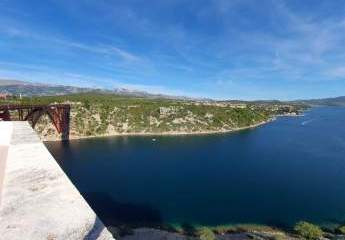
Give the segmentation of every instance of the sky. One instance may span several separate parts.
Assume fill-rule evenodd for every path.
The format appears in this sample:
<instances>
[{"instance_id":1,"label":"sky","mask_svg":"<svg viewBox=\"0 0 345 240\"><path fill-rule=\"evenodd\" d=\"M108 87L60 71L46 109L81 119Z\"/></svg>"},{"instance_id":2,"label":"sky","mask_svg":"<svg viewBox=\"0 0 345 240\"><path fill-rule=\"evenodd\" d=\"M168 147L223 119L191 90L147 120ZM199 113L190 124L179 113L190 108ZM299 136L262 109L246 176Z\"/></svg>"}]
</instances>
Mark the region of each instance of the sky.
<instances>
[{"instance_id":1,"label":"sky","mask_svg":"<svg viewBox=\"0 0 345 240\"><path fill-rule=\"evenodd\" d=\"M338 0L183 0L14 0L0 0L0 79L12 79L44 83L103 88L124 88L164 94L221 99L241 99L245 100L268 99L276 99L285 100L330 97L345 95L345 1Z\"/></svg>"}]
</instances>

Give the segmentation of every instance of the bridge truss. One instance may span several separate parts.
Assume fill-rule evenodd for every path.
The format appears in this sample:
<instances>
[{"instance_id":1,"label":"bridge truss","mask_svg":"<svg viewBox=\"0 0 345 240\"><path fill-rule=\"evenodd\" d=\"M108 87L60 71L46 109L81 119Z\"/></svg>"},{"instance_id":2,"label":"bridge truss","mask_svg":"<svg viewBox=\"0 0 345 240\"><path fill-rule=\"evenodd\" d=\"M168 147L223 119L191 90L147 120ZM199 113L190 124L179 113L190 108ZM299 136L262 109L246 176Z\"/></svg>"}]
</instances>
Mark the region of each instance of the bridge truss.
<instances>
[{"instance_id":1,"label":"bridge truss","mask_svg":"<svg viewBox=\"0 0 345 240\"><path fill-rule=\"evenodd\" d=\"M70 122L70 105L66 104L61 104L39 105L23 105L8 104L4 105L0 105L0 120L7 121L28 121L34 129L36 124L41 117L46 114L50 119L59 134L61 134L61 138L65 140L69 138Z\"/></svg>"}]
</instances>

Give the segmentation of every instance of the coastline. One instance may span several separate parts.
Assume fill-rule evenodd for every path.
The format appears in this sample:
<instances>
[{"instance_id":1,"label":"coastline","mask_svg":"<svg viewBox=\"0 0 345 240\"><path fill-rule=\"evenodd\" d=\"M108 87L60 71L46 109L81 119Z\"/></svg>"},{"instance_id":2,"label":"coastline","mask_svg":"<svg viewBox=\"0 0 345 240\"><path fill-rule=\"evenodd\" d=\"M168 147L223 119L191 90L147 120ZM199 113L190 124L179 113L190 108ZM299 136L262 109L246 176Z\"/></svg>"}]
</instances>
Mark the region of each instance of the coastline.
<instances>
[{"instance_id":1,"label":"coastline","mask_svg":"<svg viewBox=\"0 0 345 240\"><path fill-rule=\"evenodd\" d=\"M200 239L196 236L192 234L196 233L187 233L176 231L170 231L162 229L149 227L140 227L134 228L131 232L122 236L117 236L117 239L122 240L158 240L162 239L171 240L195 240ZM278 229L273 229L266 230L265 228L261 229L246 229L234 231L215 232L216 239L229 240L240 240L260 239L264 240L279 239L298 239L289 233Z\"/></svg>"},{"instance_id":2,"label":"coastline","mask_svg":"<svg viewBox=\"0 0 345 240\"><path fill-rule=\"evenodd\" d=\"M80 136L70 135L69 140L89 139L96 138L110 137L121 136L177 136L202 135L219 134L223 134L240 131L243 130L252 129L266 124L276 120L276 116L275 116L265 121L243 127L236 128L232 129L228 129L216 130L209 131L187 132L181 132L173 131L156 133L150 132L137 132L113 133L96 135L84 136ZM53 137L54 138L49 138L41 137L42 142L43 141L51 142L58 141L64 141L59 138Z\"/></svg>"}]
</instances>

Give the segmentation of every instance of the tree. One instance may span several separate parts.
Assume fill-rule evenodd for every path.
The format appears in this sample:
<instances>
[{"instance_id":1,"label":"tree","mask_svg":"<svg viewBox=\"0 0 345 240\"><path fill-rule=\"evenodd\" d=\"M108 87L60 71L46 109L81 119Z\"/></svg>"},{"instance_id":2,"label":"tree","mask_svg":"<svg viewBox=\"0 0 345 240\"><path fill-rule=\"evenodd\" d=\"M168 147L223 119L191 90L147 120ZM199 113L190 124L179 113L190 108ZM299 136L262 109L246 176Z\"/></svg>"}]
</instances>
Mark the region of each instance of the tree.
<instances>
[{"instance_id":1,"label":"tree","mask_svg":"<svg viewBox=\"0 0 345 240\"><path fill-rule=\"evenodd\" d=\"M321 229L317 226L313 224L304 221L300 221L302 222L298 222L295 226L294 229L297 233L299 235L305 239L310 240L314 240L319 239L322 237L323 233Z\"/></svg>"},{"instance_id":2,"label":"tree","mask_svg":"<svg viewBox=\"0 0 345 240\"><path fill-rule=\"evenodd\" d=\"M85 101L84 99L84 107L88 110L90 110L90 102L87 98Z\"/></svg>"}]
</instances>

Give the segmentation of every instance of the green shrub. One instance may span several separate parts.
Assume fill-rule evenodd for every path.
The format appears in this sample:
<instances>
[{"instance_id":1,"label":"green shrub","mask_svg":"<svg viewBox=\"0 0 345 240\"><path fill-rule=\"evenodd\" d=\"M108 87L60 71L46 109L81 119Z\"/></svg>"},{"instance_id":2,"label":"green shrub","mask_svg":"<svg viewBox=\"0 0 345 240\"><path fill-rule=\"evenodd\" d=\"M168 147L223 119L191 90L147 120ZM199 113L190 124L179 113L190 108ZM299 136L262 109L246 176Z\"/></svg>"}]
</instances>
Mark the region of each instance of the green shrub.
<instances>
[{"instance_id":1,"label":"green shrub","mask_svg":"<svg viewBox=\"0 0 345 240\"><path fill-rule=\"evenodd\" d=\"M203 227L199 229L197 234L200 240L216 240L215 235L212 230L206 227Z\"/></svg>"},{"instance_id":2,"label":"green shrub","mask_svg":"<svg viewBox=\"0 0 345 240\"><path fill-rule=\"evenodd\" d=\"M212 227L212 230L217 234L224 234L230 232L235 232L235 227L232 225L217 225L219 226Z\"/></svg>"},{"instance_id":3,"label":"green shrub","mask_svg":"<svg viewBox=\"0 0 345 240\"><path fill-rule=\"evenodd\" d=\"M341 234L345 234L345 226L342 226L337 229Z\"/></svg>"},{"instance_id":4,"label":"green shrub","mask_svg":"<svg viewBox=\"0 0 345 240\"><path fill-rule=\"evenodd\" d=\"M313 224L307 222L301 221L302 222L298 222L295 226L294 229L298 235L299 235L305 239L310 240L320 239L322 237L323 233L321 229L317 226Z\"/></svg>"},{"instance_id":5,"label":"green shrub","mask_svg":"<svg viewBox=\"0 0 345 240\"><path fill-rule=\"evenodd\" d=\"M90 101L87 99L83 101L85 102L83 103L84 107L88 110L90 110Z\"/></svg>"},{"instance_id":6,"label":"green shrub","mask_svg":"<svg viewBox=\"0 0 345 240\"><path fill-rule=\"evenodd\" d=\"M275 240L287 240L288 238L286 235L282 234L277 234L273 236L272 239Z\"/></svg>"}]
</instances>

